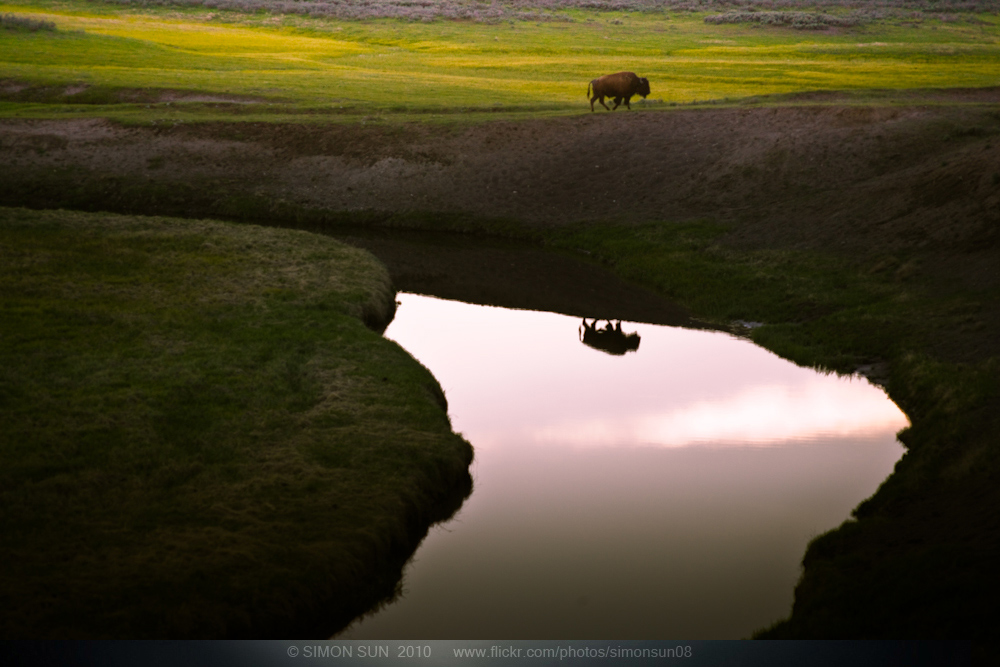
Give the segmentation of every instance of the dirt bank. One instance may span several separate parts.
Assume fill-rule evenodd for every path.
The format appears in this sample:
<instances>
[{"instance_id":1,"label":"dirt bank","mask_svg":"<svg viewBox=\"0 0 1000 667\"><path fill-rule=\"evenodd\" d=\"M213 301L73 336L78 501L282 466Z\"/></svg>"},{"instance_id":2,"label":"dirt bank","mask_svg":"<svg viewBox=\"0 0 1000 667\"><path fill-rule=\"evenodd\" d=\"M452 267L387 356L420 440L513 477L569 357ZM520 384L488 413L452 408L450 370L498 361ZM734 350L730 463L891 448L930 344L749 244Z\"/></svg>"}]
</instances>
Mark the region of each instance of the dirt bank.
<instances>
[{"instance_id":1,"label":"dirt bank","mask_svg":"<svg viewBox=\"0 0 1000 667\"><path fill-rule=\"evenodd\" d=\"M954 105L945 104L944 93L914 105L838 106L826 94L823 106L701 109L660 112L605 112L550 120L444 125L370 123L359 125L179 124L168 127L122 127L103 120L3 121L0 125L0 201L7 204L175 214L273 218L276 214L260 202L294 211L309 209L375 217L410 213L425 217L446 214L549 227L584 221L680 221L708 218L732 225L727 242L738 246L812 248L871 258L874 268L921 272L975 290L998 286L997 236L1000 225L1000 90L953 92ZM987 308L981 335L957 346L949 335L940 340L940 352L957 361L1000 353L1000 312ZM919 253L919 264L907 259Z\"/></svg>"},{"instance_id":2,"label":"dirt bank","mask_svg":"<svg viewBox=\"0 0 1000 667\"><path fill-rule=\"evenodd\" d=\"M743 246L820 248L873 255L928 251L937 259L922 267L973 286L993 286L998 278L989 248L995 248L1000 212L1000 89L974 95L975 104L851 106L807 106L600 113L548 120L440 126L373 123L358 125L179 124L168 127L125 128L102 120L4 121L0 124L2 199L9 204L45 205L57 194L44 185L65 176L78 187L107 190L105 205L133 210L142 206L112 189L154 187L169 208L204 208L231 195L255 196L290 206L346 212L446 214L515 220L528 225L555 226L588 220L675 221L706 217L733 224L729 242ZM170 202L170 191L183 194L186 201ZM970 93L957 91L955 98L967 103Z\"/></svg>"}]
</instances>

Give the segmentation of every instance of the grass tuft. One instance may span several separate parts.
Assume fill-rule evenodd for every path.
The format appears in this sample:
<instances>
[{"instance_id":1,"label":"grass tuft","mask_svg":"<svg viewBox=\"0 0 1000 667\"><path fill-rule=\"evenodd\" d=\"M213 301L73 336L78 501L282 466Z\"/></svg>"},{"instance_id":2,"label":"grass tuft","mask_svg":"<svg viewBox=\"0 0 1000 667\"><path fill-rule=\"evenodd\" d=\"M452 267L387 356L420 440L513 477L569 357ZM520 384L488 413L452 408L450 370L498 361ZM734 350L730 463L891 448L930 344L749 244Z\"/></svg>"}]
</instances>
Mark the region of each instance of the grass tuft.
<instances>
[{"instance_id":1,"label":"grass tuft","mask_svg":"<svg viewBox=\"0 0 1000 667\"><path fill-rule=\"evenodd\" d=\"M0 28L11 31L23 31L27 32L48 31L52 32L56 31L56 25L53 21L33 19L34 18L20 16L13 14L2 14L0 17Z\"/></svg>"}]
</instances>

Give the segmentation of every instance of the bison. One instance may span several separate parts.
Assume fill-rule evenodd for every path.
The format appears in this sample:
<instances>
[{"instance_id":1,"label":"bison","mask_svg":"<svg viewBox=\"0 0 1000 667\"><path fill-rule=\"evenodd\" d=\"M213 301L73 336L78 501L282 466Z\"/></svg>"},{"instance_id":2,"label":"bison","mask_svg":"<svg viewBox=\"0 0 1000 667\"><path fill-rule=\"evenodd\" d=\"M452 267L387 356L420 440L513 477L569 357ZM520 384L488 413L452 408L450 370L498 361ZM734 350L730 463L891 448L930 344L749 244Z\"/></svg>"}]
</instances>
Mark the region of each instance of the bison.
<instances>
[{"instance_id":1,"label":"bison","mask_svg":"<svg viewBox=\"0 0 1000 667\"><path fill-rule=\"evenodd\" d=\"M597 99L608 110L603 98L607 97L614 99L614 109L617 109L623 100L630 110L630 98L637 94L644 98L650 94L650 89L648 79L639 77L633 72L620 72L603 76L593 80L589 83L587 94L590 98L591 110L594 111L594 103ZM594 93L591 98L591 89Z\"/></svg>"},{"instance_id":2,"label":"bison","mask_svg":"<svg viewBox=\"0 0 1000 667\"><path fill-rule=\"evenodd\" d=\"M640 343L640 337L638 333L627 334L622 331L620 319L615 324L609 319L604 327L597 327L599 320L595 319L593 323L588 323L585 317L579 329L581 342L590 347L615 356L622 356L631 351L637 351Z\"/></svg>"}]
</instances>

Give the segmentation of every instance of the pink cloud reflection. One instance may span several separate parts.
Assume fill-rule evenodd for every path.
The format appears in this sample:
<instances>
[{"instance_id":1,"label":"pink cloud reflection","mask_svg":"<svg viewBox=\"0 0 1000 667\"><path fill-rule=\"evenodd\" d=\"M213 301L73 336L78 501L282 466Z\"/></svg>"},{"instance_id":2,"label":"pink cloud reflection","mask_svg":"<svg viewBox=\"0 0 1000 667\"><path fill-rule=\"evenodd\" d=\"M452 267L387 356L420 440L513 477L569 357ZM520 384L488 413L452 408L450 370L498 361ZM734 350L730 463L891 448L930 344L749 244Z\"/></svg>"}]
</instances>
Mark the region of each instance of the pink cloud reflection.
<instances>
[{"instance_id":1,"label":"pink cloud reflection","mask_svg":"<svg viewBox=\"0 0 1000 667\"><path fill-rule=\"evenodd\" d=\"M521 638L581 637L718 639L743 637L787 614L805 546L812 537L838 524L885 479L904 450L893 435L907 421L882 391L859 378L841 378L798 367L744 340L723 334L635 324L622 327L642 335L639 351L617 358L589 348L578 340L579 319L552 314L481 307L403 294L397 318L386 333L433 371L447 393L452 424L476 447L474 491L453 520L433 529L405 572L403 598L342 635L345 639L470 638L496 635Z\"/></svg>"},{"instance_id":2,"label":"pink cloud reflection","mask_svg":"<svg viewBox=\"0 0 1000 667\"><path fill-rule=\"evenodd\" d=\"M861 378L836 377L796 366L747 341L725 334L640 324L623 324L623 330L641 334L640 349L618 358L584 346L578 339L579 319L550 313L491 308L402 293L399 310L385 336L405 342L404 347L432 371L447 394L453 426L479 449L504 445L629 447L636 446L679 447L689 445L736 446L766 446L827 436L894 433L908 424L905 416L880 390Z\"/></svg>"}]
</instances>

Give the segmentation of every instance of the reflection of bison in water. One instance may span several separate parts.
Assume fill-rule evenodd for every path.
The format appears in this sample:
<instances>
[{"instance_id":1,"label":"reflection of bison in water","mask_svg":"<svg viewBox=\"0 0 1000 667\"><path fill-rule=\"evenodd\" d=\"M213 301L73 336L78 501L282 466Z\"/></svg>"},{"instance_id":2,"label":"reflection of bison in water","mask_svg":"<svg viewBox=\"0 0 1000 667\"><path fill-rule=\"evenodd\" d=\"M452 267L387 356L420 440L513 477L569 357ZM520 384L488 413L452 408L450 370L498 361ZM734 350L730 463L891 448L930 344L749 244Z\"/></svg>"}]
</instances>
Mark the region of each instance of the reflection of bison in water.
<instances>
[{"instance_id":1,"label":"reflection of bison in water","mask_svg":"<svg viewBox=\"0 0 1000 667\"><path fill-rule=\"evenodd\" d=\"M612 98L614 102L614 109L617 109L623 100L630 110L630 98L637 94L645 98L650 94L650 89L648 79L638 77L634 72L620 72L603 76L593 80L589 83L587 95L590 99L592 112L594 108L594 103L597 99L607 110L608 108L604 101L605 97ZM592 89L594 97L589 97Z\"/></svg>"},{"instance_id":2,"label":"reflection of bison in water","mask_svg":"<svg viewBox=\"0 0 1000 667\"><path fill-rule=\"evenodd\" d=\"M614 325L609 319L604 327L598 329L597 324L599 320L595 319L590 325L584 317L580 330L580 339L584 344L612 355L621 356L627 352L637 350L640 342L640 336L636 333L626 334L622 332L620 319Z\"/></svg>"}]
</instances>

